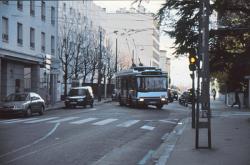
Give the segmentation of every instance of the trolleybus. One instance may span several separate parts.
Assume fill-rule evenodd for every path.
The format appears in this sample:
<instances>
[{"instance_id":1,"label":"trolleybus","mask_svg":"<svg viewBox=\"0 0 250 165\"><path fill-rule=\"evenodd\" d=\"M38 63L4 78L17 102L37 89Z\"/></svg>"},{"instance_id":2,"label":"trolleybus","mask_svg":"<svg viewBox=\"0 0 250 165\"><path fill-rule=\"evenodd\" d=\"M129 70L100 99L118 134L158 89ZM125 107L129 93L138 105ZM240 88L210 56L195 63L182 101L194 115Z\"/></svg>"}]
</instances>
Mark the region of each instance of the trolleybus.
<instances>
[{"instance_id":1,"label":"trolleybus","mask_svg":"<svg viewBox=\"0 0 250 165\"><path fill-rule=\"evenodd\" d=\"M116 89L118 100L121 106L123 105L138 106L144 106L153 105L160 109L162 108L164 104L168 104L168 93L167 95L168 87L168 75L167 73L162 71L162 70L155 67L151 67L139 66L140 67L135 67L127 70L123 70L119 72L116 73L115 77L116 85Z\"/></svg>"}]
</instances>

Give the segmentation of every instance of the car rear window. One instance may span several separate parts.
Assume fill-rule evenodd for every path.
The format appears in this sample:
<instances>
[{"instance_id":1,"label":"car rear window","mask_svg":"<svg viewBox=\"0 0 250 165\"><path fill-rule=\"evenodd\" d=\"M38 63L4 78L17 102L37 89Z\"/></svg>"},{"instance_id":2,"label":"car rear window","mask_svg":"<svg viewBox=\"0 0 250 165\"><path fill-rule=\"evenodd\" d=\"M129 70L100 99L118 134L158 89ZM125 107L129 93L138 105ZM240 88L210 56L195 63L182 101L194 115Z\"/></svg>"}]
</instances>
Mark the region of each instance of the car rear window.
<instances>
[{"instance_id":1,"label":"car rear window","mask_svg":"<svg viewBox=\"0 0 250 165\"><path fill-rule=\"evenodd\" d=\"M68 95L71 96L79 96L86 95L86 89L71 89Z\"/></svg>"}]
</instances>

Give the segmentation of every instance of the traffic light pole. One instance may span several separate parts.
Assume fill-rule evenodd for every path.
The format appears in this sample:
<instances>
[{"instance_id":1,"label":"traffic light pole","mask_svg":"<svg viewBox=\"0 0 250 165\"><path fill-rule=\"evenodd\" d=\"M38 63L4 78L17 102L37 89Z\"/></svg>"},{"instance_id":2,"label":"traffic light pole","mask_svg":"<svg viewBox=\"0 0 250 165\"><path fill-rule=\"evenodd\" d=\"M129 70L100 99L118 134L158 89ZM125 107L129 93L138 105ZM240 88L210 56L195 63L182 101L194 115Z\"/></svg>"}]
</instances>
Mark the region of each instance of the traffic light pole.
<instances>
[{"instance_id":1,"label":"traffic light pole","mask_svg":"<svg viewBox=\"0 0 250 165\"><path fill-rule=\"evenodd\" d=\"M194 81L195 81L194 71L193 70L191 75L192 81L192 128L195 128L195 85Z\"/></svg>"}]
</instances>

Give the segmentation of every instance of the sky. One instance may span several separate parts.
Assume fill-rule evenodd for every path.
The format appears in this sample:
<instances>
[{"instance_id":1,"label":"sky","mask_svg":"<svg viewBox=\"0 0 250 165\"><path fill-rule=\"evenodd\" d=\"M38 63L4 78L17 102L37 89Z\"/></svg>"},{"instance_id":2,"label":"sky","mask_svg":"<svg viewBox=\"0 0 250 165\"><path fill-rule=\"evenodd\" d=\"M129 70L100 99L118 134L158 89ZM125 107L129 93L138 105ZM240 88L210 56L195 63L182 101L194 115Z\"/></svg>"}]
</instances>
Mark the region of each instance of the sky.
<instances>
[{"instance_id":1,"label":"sky","mask_svg":"<svg viewBox=\"0 0 250 165\"><path fill-rule=\"evenodd\" d=\"M191 83L190 72L188 68L188 60L186 57L182 57L177 59L173 56L174 49L170 48L173 47L173 43L174 39L170 39L169 37L165 35L161 35L160 42L160 48L165 50L166 48L167 52L167 56L171 58L171 67L170 71L171 83L173 85L175 85L183 89L186 89L191 87ZM120 8L124 8L137 7L138 3L132 5L133 0L95 0L94 2L98 5L106 9L107 12L114 12L118 9ZM149 11L153 13L156 13L164 2L166 1L164 0L142 0L142 5Z\"/></svg>"}]
</instances>

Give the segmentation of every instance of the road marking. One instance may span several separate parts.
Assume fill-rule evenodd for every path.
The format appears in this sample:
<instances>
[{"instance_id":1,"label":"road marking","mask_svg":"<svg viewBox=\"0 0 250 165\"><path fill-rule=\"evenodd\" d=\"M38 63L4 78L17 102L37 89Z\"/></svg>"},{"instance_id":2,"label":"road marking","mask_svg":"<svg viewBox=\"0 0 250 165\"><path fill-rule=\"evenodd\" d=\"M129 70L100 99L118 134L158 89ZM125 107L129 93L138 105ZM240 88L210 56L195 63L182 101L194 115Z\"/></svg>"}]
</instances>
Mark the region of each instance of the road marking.
<instances>
[{"instance_id":1,"label":"road marking","mask_svg":"<svg viewBox=\"0 0 250 165\"><path fill-rule=\"evenodd\" d=\"M148 152L138 164L139 165L143 165L147 163L147 162L152 156L154 152L153 150L149 150Z\"/></svg>"},{"instance_id":2,"label":"road marking","mask_svg":"<svg viewBox=\"0 0 250 165\"><path fill-rule=\"evenodd\" d=\"M92 121L99 119L97 118L85 118L87 119L77 120L79 121L70 122L70 124L82 124Z\"/></svg>"},{"instance_id":3,"label":"road marking","mask_svg":"<svg viewBox=\"0 0 250 165\"><path fill-rule=\"evenodd\" d=\"M95 123L92 124L94 125L104 125L115 121L119 119L106 119Z\"/></svg>"},{"instance_id":4,"label":"road marking","mask_svg":"<svg viewBox=\"0 0 250 165\"><path fill-rule=\"evenodd\" d=\"M45 118L31 121L25 122L23 123L30 123L28 124L32 123L36 123L50 120L60 118L58 117L51 117L49 118Z\"/></svg>"},{"instance_id":5,"label":"road marking","mask_svg":"<svg viewBox=\"0 0 250 165\"><path fill-rule=\"evenodd\" d=\"M121 127L129 127L139 122L141 120L131 120L127 121L116 126Z\"/></svg>"},{"instance_id":6,"label":"road marking","mask_svg":"<svg viewBox=\"0 0 250 165\"><path fill-rule=\"evenodd\" d=\"M43 140L44 140L54 133L59 125L60 125L60 123L56 123L52 130L49 132L44 136L38 139L32 143L21 147L14 150L1 155L0 154L0 158L4 157L17 152L32 146L33 145L38 143L42 141ZM14 159L9 161L10 162L16 160L17 158Z\"/></svg>"},{"instance_id":7,"label":"road marking","mask_svg":"<svg viewBox=\"0 0 250 165\"><path fill-rule=\"evenodd\" d=\"M173 124L177 124L177 122L175 122L168 120L159 120L160 122Z\"/></svg>"},{"instance_id":8,"label":"road marking","mask_svg":"<svg viewBox=\"0 0 250 165\"><path fill-rule=\"evenodd\" d=\"M18 123L28 121L35 120L38 118L31 118L27 119L17 119L12 121L2 122L7 124L14 123Z\"/></svg>"},{"instance_id":9,"label":"road marking","mask_svg":"<svg viewBox=\"0 0 250 165\"><path fill-rule=\"evenodd\" d=\"M140 129L151 130L151 131L154 130L155 127L145 125L139 128L142 128Z\"/></svg>"},{"instance_id":10,"label":"road marking","mask_svg":"<svg viewBox=\"0 0 250 165\"><path fill-rule=\"evenodd\" d=\"M48 123L56 123L63 122L76 119L80 117L67 117L65 118L51 121L48 121Z\"/></svg>"}]
</instances>

